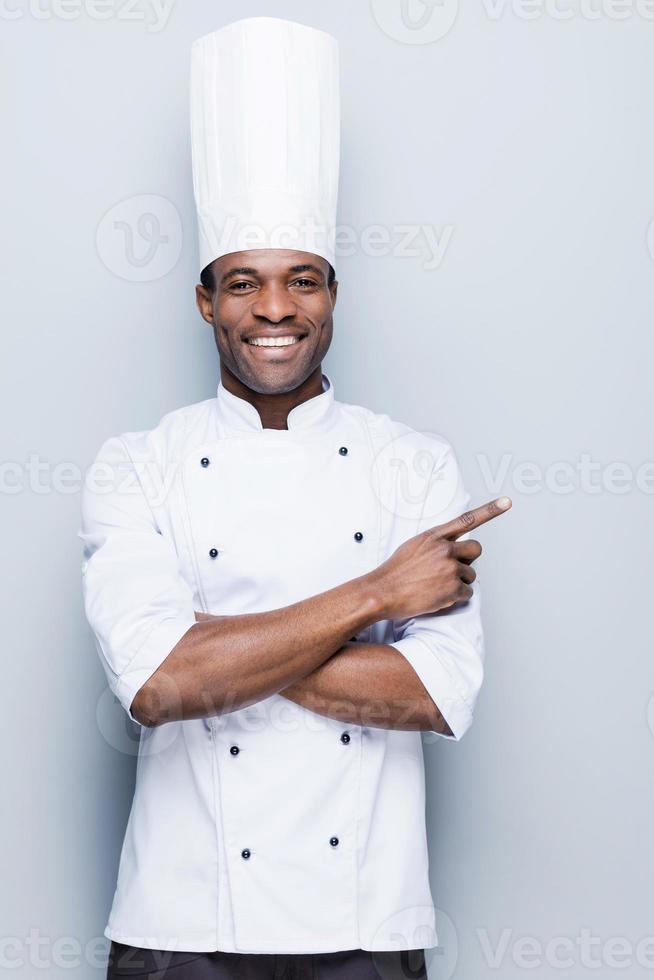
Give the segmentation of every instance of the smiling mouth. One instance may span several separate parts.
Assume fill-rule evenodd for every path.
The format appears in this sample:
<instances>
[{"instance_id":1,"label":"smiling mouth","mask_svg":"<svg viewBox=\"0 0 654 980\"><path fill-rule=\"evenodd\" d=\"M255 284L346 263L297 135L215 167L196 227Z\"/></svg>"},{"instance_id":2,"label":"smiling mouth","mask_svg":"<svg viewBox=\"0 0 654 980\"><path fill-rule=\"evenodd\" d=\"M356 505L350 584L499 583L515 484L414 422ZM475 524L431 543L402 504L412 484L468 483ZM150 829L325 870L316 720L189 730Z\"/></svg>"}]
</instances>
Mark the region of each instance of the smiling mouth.
<instances>
[{"instance_id":1,"label":"smiling mouth","mask_svg":"<svg viewBox=\"0 0 654 980\"><path fill-rule=\"evenodd\" d=\"M272 348L288 347L299 343L306 335L300 337L292 335L273 336L253 338L246 339L245 342L251 346L259 347Z\"/></svg>"}]
</instances>

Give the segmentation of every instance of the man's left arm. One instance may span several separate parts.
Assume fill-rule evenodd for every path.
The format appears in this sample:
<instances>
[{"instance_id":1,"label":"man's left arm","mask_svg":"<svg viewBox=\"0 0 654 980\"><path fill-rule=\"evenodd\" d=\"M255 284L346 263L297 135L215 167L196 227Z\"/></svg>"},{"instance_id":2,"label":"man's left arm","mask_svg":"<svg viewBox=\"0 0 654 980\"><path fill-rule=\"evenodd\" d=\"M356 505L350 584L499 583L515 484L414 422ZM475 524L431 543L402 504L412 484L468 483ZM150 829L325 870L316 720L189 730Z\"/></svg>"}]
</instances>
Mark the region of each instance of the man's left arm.
<instances>
[{"instance_id":1,"label":"man's left arm","mask_svg":"<svg viewBox=\"0 0 654 980\"><path fill-rule=\"evenodd\" d=\"M311 710L348 723L399 730L426 730L458 742L472 724L474 707L484 676L484 638L481 619L481 592L478 576L472 584L472 597L438 611L392 621L393 637L388 643L349 643L302 680L279 693ZM411 528L416 535L428 527L445 523L466 512L472 500L464 485L453 447L446 441L427 484L420 518ZM432 454L429 438L415 434L416 455ZM468 532L459 536L459 542L471 538Z\"/></svg>"},{"instance_id":2,"label":"man's left arm","mask_svg":"<svg viewBox=\"0 0 654 980\"><path fill-rule=\"evenodd\" d=\"M283 696L312 711L349 724L398 730L428 730L452 736L449 726L418 675L406 658L390 644L350 642L306 677L280 692Z\"/></svg>"}]
</instances>

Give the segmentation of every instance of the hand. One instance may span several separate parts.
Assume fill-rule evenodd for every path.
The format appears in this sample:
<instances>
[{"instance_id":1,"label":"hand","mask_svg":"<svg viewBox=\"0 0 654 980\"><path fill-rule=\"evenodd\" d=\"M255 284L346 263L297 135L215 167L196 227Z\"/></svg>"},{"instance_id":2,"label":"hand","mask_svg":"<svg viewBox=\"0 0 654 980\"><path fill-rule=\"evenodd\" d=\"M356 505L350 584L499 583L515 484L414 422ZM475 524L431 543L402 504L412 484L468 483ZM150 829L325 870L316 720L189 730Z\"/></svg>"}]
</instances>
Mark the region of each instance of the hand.
<instances>
[{"instance_id":1,"label":"hand","mask_svg":"<svg viewBox=\"0 0 654 980\"><path fill-rule=\"evenodd\" d=\"M482 546L475 540L458 541L457 538L507 511L513 505L509 497L501 497L465 513L444 524L433 527L406 541L384 562L367 577L380 601L383 613L379 618L393 620L433 612L452 606L456 602L468 600L473 594L471 583L476 579L476 572L470 567L472 562L482 554Z\"/></svg>"}]
</instances>

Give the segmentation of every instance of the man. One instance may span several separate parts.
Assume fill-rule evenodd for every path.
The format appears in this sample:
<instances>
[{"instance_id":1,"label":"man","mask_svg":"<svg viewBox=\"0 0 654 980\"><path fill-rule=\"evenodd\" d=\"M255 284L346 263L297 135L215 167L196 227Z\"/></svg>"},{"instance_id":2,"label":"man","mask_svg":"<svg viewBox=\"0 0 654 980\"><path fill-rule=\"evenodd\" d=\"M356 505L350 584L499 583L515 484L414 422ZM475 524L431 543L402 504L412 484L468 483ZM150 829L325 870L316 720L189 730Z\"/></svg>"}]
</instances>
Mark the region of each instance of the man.
<instances>
[{"instance_id":1,"label":"man","mask_svg":"<svg viewBox=\"0 0 654 980\"><path fill-rule=\"evenodd\" d=\"M154 429L109 438L96 457L103 479L87 484L83 500L84 602L111 688L140 731L137 779L106 936L112 940L108 975L175 978L274 977L360 978L426 977L424 948L437 945L426 841L422 730L458 741L469 726L484 672L479 589L472 563L482 551L469 532L511 505L505 497L470 512L451 445L367 409L338 401L321 363L331 343L337 288L334 254L339 138L337 51L334 39L319 31L271 18L252 18L199 39L193 47L191 98L194 186L199 215L201 284L196 288L199 311L213 329L221 364L217 397L168 413Z\"/></svg>"}]
</instances>

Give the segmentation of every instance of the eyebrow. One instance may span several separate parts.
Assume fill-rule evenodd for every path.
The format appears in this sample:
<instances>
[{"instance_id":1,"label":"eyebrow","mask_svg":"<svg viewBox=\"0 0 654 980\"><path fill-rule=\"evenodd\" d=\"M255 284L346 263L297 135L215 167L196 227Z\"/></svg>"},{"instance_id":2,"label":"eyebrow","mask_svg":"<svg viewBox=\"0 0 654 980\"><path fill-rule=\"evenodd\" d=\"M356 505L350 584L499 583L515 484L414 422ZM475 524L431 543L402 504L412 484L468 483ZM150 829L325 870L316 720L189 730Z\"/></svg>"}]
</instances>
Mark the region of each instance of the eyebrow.
<instances>
[{"instance_id":1,"label":"eyebrow","mask_svg":"<svg viewBox=\"0 0 654 980\"><path fill-rule=\"evenodd\" d=\"M257 276L257 270L253 268L247 267L234 267L226 272L222 277L220 282L225 282L229 278L235 275L246 275Z\"/></svg>"},{"instance_id":2,"label":"eyebrow","mask_svg":"<svg viewBox=\"0 0 654 980\"><path fill-rule=\"evenodd\" d=\"M255 268L249 267L234 267L226 272L221 279L221 284L230 278L237 275L242 276L257 276L258 272ZM292 274L298 274L304 272L313 272L323 279L325 274L316 265L309 263L304 263L290 268L288 272Z\"/></svg>"},{"instance_id":3,"label":"eyebrow","mask_svg":"<svg viewBox=\"0 0 654 980\"><path fill-rule=\"evenodd\" d=\"M295 274L299 273L312 271L321 277L325 277L323 273L316 265L308 263L296 265L288 271Z\"/></svg>"}]
</instances>

